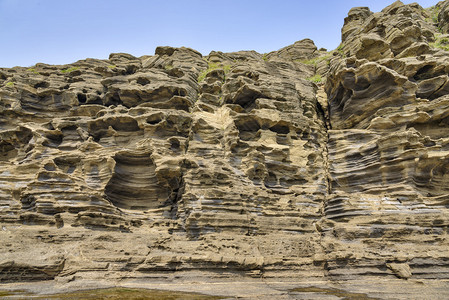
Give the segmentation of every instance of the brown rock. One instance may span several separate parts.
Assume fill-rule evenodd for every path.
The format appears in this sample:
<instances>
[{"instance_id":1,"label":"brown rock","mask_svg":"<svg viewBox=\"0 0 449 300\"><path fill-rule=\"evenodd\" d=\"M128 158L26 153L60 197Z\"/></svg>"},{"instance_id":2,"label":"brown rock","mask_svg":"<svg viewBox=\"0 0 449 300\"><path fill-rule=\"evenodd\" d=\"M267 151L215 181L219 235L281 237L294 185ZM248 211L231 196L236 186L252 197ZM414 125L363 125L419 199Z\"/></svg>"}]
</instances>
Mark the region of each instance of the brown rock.
<instances>
[{"instance_id":1,"label":"brown rock","mask_svg":"<svg viewBox=\"0 0 449 300\"><path fill-rule=\"evenodd\" d=\"M407 263L389 263L388 262L387 267L392 270L394 274L400 278L407 279L411 277L412 275L411 269Z\"/></svg>"},{"instance_id":2,"label":"brown rock","mask_svg":"<svg viewBox=\"0 0 449 300\"><path fill-rule=\"evenodd\" d=\"M436 48L437 31L425 10L416 4L403 5L399 0L377 14L364 7L351 9L342 30L342 45L333 52L319 51L309 38L265 55L253 51L213 52L204 57L192 48L158 47L153 56L136 57L123 53L112 53L108 60L86 59L64 67L39 64L31 68L0 69L0 281L7 290L22 285L34 291L125 286L187 290L195 288L216 295L274 299L285 297L317 298L324 295L337 297L410 299L424 294L432 299L448 297L449 259L447 229L449 225L449 90L447 52ZM440 23L444 25L446 1L441 3Z\"/></svg>"},{"instance_id":3,"label":"brown rock","mask_svg":"<svg viewBox=\"0 0 449 300\"><path fill-rule=\"evenodd\" d=\"M354 7L356 8L352 8L348 13L348 15L344 20L344 24L341 31L342 31L342 36L341 38L343 42L347 39L348 36L359 29L359 28L372 13L368 7Z\"/></svg>"}]
</instances>

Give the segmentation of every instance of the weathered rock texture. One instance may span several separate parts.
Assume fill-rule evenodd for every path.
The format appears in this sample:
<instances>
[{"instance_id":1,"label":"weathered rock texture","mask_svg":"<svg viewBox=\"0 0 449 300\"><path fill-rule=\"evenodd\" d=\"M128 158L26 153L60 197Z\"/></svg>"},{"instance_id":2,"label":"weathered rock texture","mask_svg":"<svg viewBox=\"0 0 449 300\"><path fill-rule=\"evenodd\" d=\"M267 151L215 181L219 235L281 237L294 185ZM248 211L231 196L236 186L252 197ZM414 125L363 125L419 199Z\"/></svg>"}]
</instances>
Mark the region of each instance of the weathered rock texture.
<instances>
[{"instance_id":1,"label":"weathered rock texture","mask_svg":"<svg viewBox=\"0 0 449 300\"><path fill-rule=\"evenodd\" d=\"M214 277L248 276L270 278L290 277L325 282L375 281L381 278L396 280L436 280L444 286L449 278L449 53L436 47L441 38L437 25L446 32L448 1L439 3L440 13L434 24L430 13L416 4L404 5L399 0L377 14L366 8L351 9L342 29L342 44L336 51L319 52L311 40L303 40L277 51L262 55L253 51L229 53L213 52L206 57L189 48L158 47L154 56L135 57L124 53L111 54L108 60L88 59L64 66L38 64L31 68L0 69L0 224L0 282L56 279L60 282L97 278L120 279L182 276L186 274L204 274ZM373 296L410 298L407 291L386 291L373 292Z\"/></svg>"},{"instance_id":2,"label":"weathered rock texture","mask_svg":"<svg viewBox=\"0 0 449 300\"><path fill-rule=\"evenodd\" d=\"M332 227L331 232L325 234L326 249L332 248L326 255L329 273L348 278L364 274L384 274L391 271L400 278L420 278L447 279L449 274L449 252L447 234L449 219L449 151L448 111L449 99L447 86L449 66L447 52L429 46L435 39L435 29L426 21L429 16L418 4L404 5L398 1L378 13L372 13L366 8L352 9L343 28L343 42L342 53L346 58L332 60L325 88L328 96L330 123L328 146L329 155L330 191L325 208L325 218L332 221L328 227Z\"/></svg>"}]
</instances>

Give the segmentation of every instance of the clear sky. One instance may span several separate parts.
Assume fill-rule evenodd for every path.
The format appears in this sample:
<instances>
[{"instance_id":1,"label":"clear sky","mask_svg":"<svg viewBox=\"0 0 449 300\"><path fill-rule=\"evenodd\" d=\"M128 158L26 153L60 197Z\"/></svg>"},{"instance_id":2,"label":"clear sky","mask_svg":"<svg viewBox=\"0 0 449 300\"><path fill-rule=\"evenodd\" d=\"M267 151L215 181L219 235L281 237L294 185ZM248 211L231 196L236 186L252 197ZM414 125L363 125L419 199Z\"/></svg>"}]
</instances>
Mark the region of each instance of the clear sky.
<instances>
[{"instance_id":1,"label":"clear sky","mask_svg":"<svg viewBox=\"0 0 449 300\"><path fill-rule=\"evenodd\" d=\"M112 52L125 52L136 56L153 55L156 47L161 45L182 46L193 48L206 55L213 50L228 52L242 50L255 50L261 53L273 51L305 38L311 38L317 46L331 50L339 45L341 28L350 8L358 6L367 6L375 13L393 2L393 0L222 0L39 0L0 0L0 67L23 66L27 67L39 62L54 64L65 64L89 57L104 59ZM429 7L436 4L439 0L417 0L422 7ZM404 0L404 3L416 2Z\"/></svg>"}]
</instances>

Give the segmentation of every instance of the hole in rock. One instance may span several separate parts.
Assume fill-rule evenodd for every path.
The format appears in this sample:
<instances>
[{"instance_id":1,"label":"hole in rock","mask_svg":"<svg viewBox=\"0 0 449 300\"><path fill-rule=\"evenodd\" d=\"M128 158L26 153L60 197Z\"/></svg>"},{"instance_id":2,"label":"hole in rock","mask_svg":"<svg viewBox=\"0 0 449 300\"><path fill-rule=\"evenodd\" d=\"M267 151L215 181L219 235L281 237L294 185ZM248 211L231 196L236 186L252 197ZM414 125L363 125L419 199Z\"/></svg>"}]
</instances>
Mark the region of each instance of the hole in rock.
<instances>
[{"instance_id":1,"label":"hole in rock","mask_svg":"<svg viewBox=\"0 0 449 300\"><path fill-rule=\"evenodd\" d=\"M288 126L278 123L270 128L270 130L279 134L288 134L290 130Z\"/></svg>"},{"instance_id":2,"label":"hole in rock","mask_svg":"<svg viewBox=\"0 0 449 300\"><path fill-rule=\"evenodd\" d=\"M139 68L135 65L127 65L125 68L127 76L128 75L130 75L136 73L136 72L138 69Z\"/></svg>"},{"instance_id":3,"label":"hole in rock","mask_svg":"<svg viewBox=\"0 0 449 300\"><path fill-rule=\"evenodd\" d=\"M77 96L79 103L86 103L87 98L85 94L80 93L78 94L77 95Z\"/></svg>"},{"instance_id":4,"label":"hole in rock","mask_svg":"<svg viewBox=\"0 0 449 300\"><path fill-rule=\"evenodd\" d=\"M240 139L244 141L248 141L260 136L259 128L260 129L262 128L261 127L258 121L252 118L245 117L239 119L234 122L236 126L239 131L239 135Z\"/></svg>"},{"instance_id":5,"label":"hole in rock","mask_svg":"<svg viewBox=\"0 0 449 300\"><path fill-rule=\"evenodd\" d=\"M139 84L144 86L145 85L150 84L150 80L144 77L140 77L138 78L137 78L136 82Z\"/></svg>"},{"instance_id":6,"label":"hole in rock","mask_svg":"<svg viewBox=\"0 0 449 300\"><path fill-rule=\"evenodd\" d=\"M189 112L189 109L191 105L191 102L185 97L177 96L173 96L167 103L168 107L170 107L170 106L176 109L177 110L183 110L187 112Z\"/></svg>"},{"instance_id":7,"label":"hole in rock","mask_svg":"<svg viewBox=\"0 0 449 300\"><path fill-rule=\"evenodd\" d=\"M0 160L8 160L13 157L16 156L18 151L15 148L12 144L5 141L0 141Z\"/></svg>"},{"instance_id":8,"label":"hole in rock","mask_svg":"<svg viewBox=\"0 0 449 300\"><path fill-rule=\"evenodd\" d=\"M103 101L101 97L97 95L93 95L95 96L90 97L90 99L88 99L87 103L90 104L95 104L102 105L103 103Z\"/></svg>"},{"instance_id":9,"label":"hole in rock","mask_svg":"<svg viewBox=\"0 0 449 300\"><path fill-rule=\"evenodd\" d=\"M44 135L46 139L43 143L44 146L49 147L57 147L62 143L63 137L62 133L57 131L55 132L49 132Z\"/></svg>"},{"instance_id":10,"label":"hole in rock","mask_svg":"<svg viewBox=\"0 0 449 300\"><path fill-rule=\"evenodd\" d=\"M255 140L260 138L260 133L259 131L255 132L249 131L242 131L240 132L239 133L239 137L242 141L246 141Z\"/></svg>"},{"instance_id":11,"label":"hole in rock","mask_svg":"<svg viewBox=\"0 0 449 300\"><path fill-rule=\"evenodd\" d=\"M182 89L176 89L173 94L173 96L178 96L185 97L187 94L186 90Z\"/></svg>"},{"instance_id":12,"label":"hole in rock","mask_svg":"<svg viewBox=\"0 0 449 300\"><path fill-rule=\"evenodd\" d=\"M278 185L278 181L276 175L274 173L270 172L269 171L268 176L265 180L265 186L269 188Z\"/></svg>"},{"instance_id":13,"label":"hole in rock","mask_svg":"<svg viewBox=\"0 0 449 300\"><path fill-rule=\"evenodd\" d=\"M80 161L80 158L78 157L62 156L64 157L57 157L53 159L53 160L57 167L64 171L65 173L69 173L69 174L74 172L76 168Z\"/></svg>"},{"instance_id":14,"label":"hole in rock","mask_svg":"<svg viewBox=\"0 0 449 300\"><path fill-rule=\"evenodd\" d=\"M238 120L237 120L235 124L239 131L248 131L255 132L259 130L261 128L259 124L256 120L249 118L243 118Z\"/></svg>"},{"instance_id":15,"label":"hole in rock","mask_svg":"<svg viewBox=\"0 0 449 300\"><path fill-rule=\"evenodd\" d=\"M154 125L159 123L163 120L163 116L165 116L161 113L157 113L159 114L154 114L147 117L146 122L151 125Z\"/></svg>"},{"instance_id":16,"label":"hole in rock","mask_svg":"<svg viewBox=\"0 0 449 300\"><path fill-rule=\"evenodd\" d=\"M28 144L31 139L33 135L31 130L28 128L24 127L20 127L20 130L15 132L18 139L21 144Z\"/></svg>"},{"instance_id":17,"label":"hole in rock","mask_svg":"<svg viewBox=\"0 0 449 300\"><path fill-rule=\"evenodd\" d=\"M166 201L170 193L169 188L163 188L158 181L155 172L156 167L148 153L119 153L114 156L116 164L113 174L105 189L105 195L114 205L120 208L139 210L144 210L158 208Z\"/></svg>"},{"instance_id":18,"label":"hole in rock","mask_svg":"<svg viewBox=\"0 0 449 300\"><path fill-rule=\"evenodd\" d=\"M45 170L50 171L55 171L56 169L54 165L52 164L47 164L44 166Z\"/></svg>"},{"instance_id":19,"label":"hole in rock","mask_svg":"<svg viewBox=\"0 0 449 300\"><path fill-rule=\"evenodd\" d=\"M313 154L309 154L307 158L308 163L307 164L311 166L313 166L317 158L317 154L315 153L311 153Z\"/></svg>"},{"instance_id":20,"label":"hole in rock","mask_svg":"<svg viewBox=\"0 0 449 300\"><path fill-rule=\"evenodd\" d=\"M173 151L175 151L179 150L180 146L180 141L177 139L171 139L170 141L171 145L170 149Z\"/></svg>"},{"instance_id":21,"label":"hole in rock","mask_svg":"<svg viewBox=\"0 0 449 300\"><path fill-rule=\"evenodd\" d=\"M34 88L47 88L49 87L49 83L44 81L43 81L36 83L34 86Z\"/></svg>"},{"instance_id":22,"label":"hole in rock","mask_svg":"<svg viewBox=\"0 0 449 300\"><path fill-rule=\"evenodd\" d=\"M354 89L355 91L359 91L364 90L370 87L371 85L369 81L369 80L364 77L358 77L356 82L355 83Z\"/></svg>"},{"instance_id":23,"label":"hole in rock","mask_svg":"<svg viewBox=\"0 0 449 300\"><path fill-rule=\"evenodd\" d=\"M136 131L140 130L140 128L136 120L130 117L123 116L125 117L110 118L107 123L110 127L111 125L113 129L119 131Z\"/></svg>"},{"instance_id":24,"label":"hole in rock","mask_svg":"<svg viewBox=\"0 0 449 300\"><path fill-rule=\"evenodd\" d=\"M88 126L88 132L93 136L96 141L106 136L111 136L107 129L110 127L118 132L124 132L129 133L139 131L140 129L136 120L131 117L125 116L116 116L105 119L98 119L89 123ZM125 134L124 136L130 136Z\"/></svg>"},{"instance_id":25,"label":"hole in rock","mask_svg":"<svg viewBox=\"0 0 449 300\"><path fill-rule=\"evenodd\" d=\"M76 131L78 127L75 125L68 125L68 126L61 128L61 130L64 134L65 133L72 131Z\"/></svg>"},{"instance_id":26,"label":"hole in rock","mask_svg":"<svg viewBox=\"0 0 449 300\"><path fill-rule=\"evenodd\" d=\"M245 86L239 90L236 94L235 99L234 97L233 103L240 105L243 108L247 110L251 110L255 103L255 100L259 98L264 97L259 91L246 86Z\"/></svg>"},{"instance_id":27,"label":"hole in rock","mask_svg":"<svg viewBox=\"0 0 449 300\"><path fill-rule=\"evenodd\" d=\"M339 85L335 93L329 96L329 104L333 104L331 105L330 106L331 110L340 110L340 106L342 106L345 104L343 103L342 102L346 90L341 83Z\"/></svg>"},{"instance_id":28,"label":"hole in rock","mask_svg":"<svg viewBox=\"0 0 449 300\"><path fill-rule=\"evenodd\" d=\"M432 75L433 67L435 66L431 65L427 65L419 69L413 77L413 79L417 81L420 80L428 79L434 77L433 73Z\"/></svg>"},{"instance_id":29,"label":"hole in rock","mask_svg":"<svg viewBox=\"0 0 449 300\"><path fill-rule=\"evenodd\" d=\"M276 143L282 145L288 145L289 143L289 139L287 135L281 134L283 135L279 134L276 137Z\"/></svg>"},{"instance_id":30,"label":"hole in rock","mask_svg":"<svg viewBox=\"0 0 449 300\"><path fill-rule=\"evenodd\" d=\"M168 75L176 78L180 78L184 76L184 72L181 70L177 68L174 68L167 71L167 73Z\"/></svg>"},{"instance_id":31,"label":"hole in rock","mask_svg":"<svg viewBox=\"0 0 449 300\"><path fill-rule=\"evenodd\" d=\"M30 195L25 195L21 200L22 205L22 209L27 210L27 209L31 209L35 207L36 199L34 196Z\"/></svg>"},{"instance_id":32,"label":"hole in rock","mask_svg":"<svg viewBox=\"0 0 449 300\"><path fill-rule=\"evenodd\" d=\"M118 93L119 92L108 92L105 96L105 97L103 101L105 106L115 105L116 106L122 104L123 104Z\"/></svg>"},{"instance_id":33,"label":"hole in rock","mask_svg":"<svg viewBox=\"0 0 449 300\"><path fill-rule=\"evenodd\" d=\"M12 144L5 141L0 141L0 151L1 153L5 153L10 151L16 148L12 145Z\"/></svg>"}]
</instances>

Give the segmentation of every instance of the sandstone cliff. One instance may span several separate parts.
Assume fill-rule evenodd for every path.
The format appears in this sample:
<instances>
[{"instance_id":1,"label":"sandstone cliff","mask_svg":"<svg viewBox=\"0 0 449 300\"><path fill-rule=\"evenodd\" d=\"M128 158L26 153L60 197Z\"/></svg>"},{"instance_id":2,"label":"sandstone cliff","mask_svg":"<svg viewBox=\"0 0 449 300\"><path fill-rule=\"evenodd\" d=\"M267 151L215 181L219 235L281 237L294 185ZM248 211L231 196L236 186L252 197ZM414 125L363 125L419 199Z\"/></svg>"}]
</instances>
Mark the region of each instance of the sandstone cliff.
<instances>
[{"instance_id":1,"label":"sandstone cliff","mask_svg":"<svg viewBox=\"0 0 449 300\"><path fill-rule=\"evenodd\" d=\"M427 10L416 4L403 5L399 0L376 14L361 6L350 11L342 29L342 44L332 52L321 51L308 39L264 55L249 50L232 53L213 52L205 57L190 48L158 47L153 56L136 57L121 53L111 54L108 60L88 59L62 66L39 64L29 68L0 69L0 281L10 288L12 282L51 280L59 284L95 279L132 280L181 277L186 278L293 278L293 283L338 284L346 290L361 291L374 297L413 298L426 287L428 297L448 296L449 262L449 33L449 0ZM297 295L312 292L298 289ZM407 290L397 290L396 286L407 286ZM351 283L366 282L362 287Z\"/></svg>"}]
</instances>

